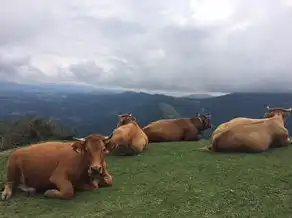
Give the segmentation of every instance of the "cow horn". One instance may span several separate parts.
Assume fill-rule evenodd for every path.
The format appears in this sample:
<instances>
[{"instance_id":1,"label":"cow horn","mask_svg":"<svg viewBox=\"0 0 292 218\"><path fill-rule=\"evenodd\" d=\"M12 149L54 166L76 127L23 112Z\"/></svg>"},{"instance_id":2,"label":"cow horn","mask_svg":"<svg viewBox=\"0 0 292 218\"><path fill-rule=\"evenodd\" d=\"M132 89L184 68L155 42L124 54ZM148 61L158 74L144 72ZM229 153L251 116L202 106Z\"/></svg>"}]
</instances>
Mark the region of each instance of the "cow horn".
<instances>
[{"instance_id":1,"label":"cow horn","mask_svg":"<svg viewBox=\"0 0 292 218\"><path fill-rule=\"evenodd\" d=\"M111 135L106 137L105 140L107 140L112 138L113 134L111 134Z\"/></svg>"},{"instance_id":2,"label":"cow horn","mask_svg":"<svg viewBox=\"0 0 292 218\"><path fill-rule=\"evenodd\" d=\"M211 118L213 116L211 115L213 114L209 113L205 115L207 116L205 117Z\"/></svg>"},{"instance_id":3,"label":"cow horn","mask_svg":"<svg viewBox=\"0 0 292 218\"><path fill-rule=\"evenodd\" d=\"M108 141L112 138L113 134L113 133L109 136L105 136L104 140L103 138L104 143L108 143Z\"/></svg>"},{"instance_id":4,"label":"cow horn","mask_svg":"<svg viewBox=\"0 0 292 218\"><path fill-rule=\"evenodd\" d=\"M280 108L272 108L268 105L267 107L266 105L267 110L271 111L272 110L277 110L275 109L283 110Z\"/></svg>"},{"instance_id":5,"label":"cow horn","mask_svg":"<svg viewBox=\"0 0 292 218\"><path fill-rule=\"evenodd\" d=\"M275 110L281 110L285 112L292 112L292 108L284 109L286 108L270 108L269 106L265 107L270 111Z\"/></svg>"},{"instance_id":6,"label":"cow horn","mask_svg":"<svg viewBox=\"0 0 292 218\"><path fill-rule=\"evenodd\" d=\"M73 137L73 139L81 142L85 142L86 139L85 138L81 138Z\"/></svg>"}]
</instances>

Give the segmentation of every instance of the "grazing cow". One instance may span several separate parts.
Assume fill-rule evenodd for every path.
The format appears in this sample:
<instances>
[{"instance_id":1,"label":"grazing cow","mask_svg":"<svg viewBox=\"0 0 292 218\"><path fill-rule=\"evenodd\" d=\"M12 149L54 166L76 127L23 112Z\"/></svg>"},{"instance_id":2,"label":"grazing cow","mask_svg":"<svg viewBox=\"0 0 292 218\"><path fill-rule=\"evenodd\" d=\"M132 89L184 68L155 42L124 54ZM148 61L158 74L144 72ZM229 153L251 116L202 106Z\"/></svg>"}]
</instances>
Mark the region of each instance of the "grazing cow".
<instances>
[{"instance_id":1,"label":"grazing cow","mask_svg":"<svg viewBox=\"0 0 292 218\"><path fill-rule=\"evenodd\" d=\"M281 108L271 108L267 106L268 111L263 118L257 119L238 117L220 125L216 128L212 134L211 139L211 145L202 147L201 149L206 150L210 150L218 152L263 152L267 150L271 147L278 147L287 146L290 142L288 130L285 128L284 123L286 117L292 112L292 108L287 109Z\"/></svg>"},{"instance_id":2,"label":"grazing cow","mask_svg":"<svg viewBox=\"0 0 292 218\"><path fill-rule=\"evenodd\" d=\"M112 133L105 141L105 145L107 149L111 155L136 155L142 152L147 144L148 144L148 138L147 136L142 130L137 122L136 118L130 114L121 114L123 115L119 115L119 119L117 123L117 127Z\"/></svg>"},{"instance_id":3,"label":"grazing cow","mask_svg":"<svg viewBox=\"0 0 292 218\"><path fill-rule=\"evenodd\" d=\"M43 196L64 199L68 199L73 198L74 192L74 188L80 188L84 190L96 189L100 186L112 186L112 177L107 170L106 163L104 159L104 151L105 147L103 142L104 136L98 135L90 135L84 139L75 138L76 142L46 142L32 145L20 148L10 154L7 162L6 171L6 180L4 186L4 190L1 197L4 201L11 197L14 188L18 188L29 195L34 194L37 189L46 190Z\"/></svg>"},{"instance_id":4,"label":"grazing cow","mask_svg":"<svg viewBox=\"0 0 292 218\"><path fill-rule=\"evenodd\" d=\"M148 137L149 142L160 142L183 141L196 141L200 140L199 136L203 131L212 127L210 115L202 115L198 114L196 117L188 118L166 119L159 120L151 123L144 127L143 130Z\"/></svg>"}]
</instances>

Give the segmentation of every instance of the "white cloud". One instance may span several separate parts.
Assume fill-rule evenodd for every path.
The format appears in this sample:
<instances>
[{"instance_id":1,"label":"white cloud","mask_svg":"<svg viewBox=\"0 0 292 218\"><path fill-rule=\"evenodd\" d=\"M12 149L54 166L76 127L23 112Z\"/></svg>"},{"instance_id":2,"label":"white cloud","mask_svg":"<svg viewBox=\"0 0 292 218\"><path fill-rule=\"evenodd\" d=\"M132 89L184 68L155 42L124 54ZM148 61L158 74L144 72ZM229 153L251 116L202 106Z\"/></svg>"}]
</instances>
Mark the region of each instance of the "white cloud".
<instances>
[{"instance_id":1,"label":"white cloud","mask_svg":"<svg viewBox=\"0 0 292 218\"><path fill-rule=\"evenodd\" d=\"M196 24L201 25L215 24L215 23L229 19L232 15L234 11L233 7L232 6L232 2L234 2L234 0L223 0L219 1L207 0L201 1L203 0L190 0L190 7L193 12L192 18L193 18L196 23Z\"/></svg>"},{"instance_id":2,"label":"white cloud","mask_svg":"<svg viewBox=\"0 0 292 218\"><path fill-rule=\"evenodd\" d=\"M22 81L48 82L75 81L98 85L139 89L194 92L199 91L230 92L234 91L287 90L292 82L291 40L292 28L289 24L292 20L292 5L290 0L275 1L271 0L221 0L162 0L158 1L114 0L103 1L99 0L58 0L47 1L27 0L24 4L21 0L0 1L0 80L8 79Z\"/></svg>"}]
</instances>

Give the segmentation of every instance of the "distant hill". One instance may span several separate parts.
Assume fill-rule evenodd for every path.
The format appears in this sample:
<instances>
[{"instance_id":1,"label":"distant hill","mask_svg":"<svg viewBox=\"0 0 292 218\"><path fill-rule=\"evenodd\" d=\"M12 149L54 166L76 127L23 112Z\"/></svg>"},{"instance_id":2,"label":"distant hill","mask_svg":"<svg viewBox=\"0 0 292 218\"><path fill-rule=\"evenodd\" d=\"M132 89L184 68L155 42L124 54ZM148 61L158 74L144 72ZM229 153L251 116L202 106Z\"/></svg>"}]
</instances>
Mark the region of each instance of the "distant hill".
<instances>
[{"instance_id":1,"label":"distant hill","mask_svg":"<svg viewBox=\"0 0 292 218\"><path fill-rule=\"evenodd\" d=\"M184 96L187 98L196 99L200 99L211 98L215 96L208 94L192 94Z\"/></svg>"},{"instance_id":2,"label":"distant hill","mask_svg":"<svg viewBox=\"0 0 292 218\"><path fill-rule=\"evenodd\" d=\"M44 91L40 92L36 91L27 92L12 90L3 92L0 87L0 119L17 119L25 115L37 115L46 118L51 118L77 129L80 135L85 135L90 133L97 132L104 134L109 134L115 128L118 114L130 112L137 118L141 126L144 126L150 122L158 119L195 116L199 112L210 112L212 115L212 121L215 126L236 116L255 117L262 117L266 110L265 105L287 107L292 107L292 93L234 93L216 97L200 99L192 99L188 97L174 97L158 94L139 93L130 91L118 93L110 92L103 93L97 92L57 92ZM292 118L288 118L287 127L292 133Z\"/></svg>"}]
</instances>

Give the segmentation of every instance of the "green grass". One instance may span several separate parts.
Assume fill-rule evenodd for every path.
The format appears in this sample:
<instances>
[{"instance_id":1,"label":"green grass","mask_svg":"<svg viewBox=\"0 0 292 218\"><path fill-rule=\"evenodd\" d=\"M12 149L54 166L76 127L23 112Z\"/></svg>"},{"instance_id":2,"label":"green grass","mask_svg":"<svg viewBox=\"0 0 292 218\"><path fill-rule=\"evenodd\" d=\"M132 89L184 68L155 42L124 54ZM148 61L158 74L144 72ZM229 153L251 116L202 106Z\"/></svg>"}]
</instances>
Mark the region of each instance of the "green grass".
<instances>
[{"instance_id":1,"label":"green grass","mask_svg":"<svg viewBox=\"0 0 292 218\"><path fill-rule=\"evenodd\" d=\"M134 157L107 157L109 169L114 178L114 187L101 189L91 192L77 192L75 199L67 201L54 199L46 199L41 195L33 197L25 197L23 193L19 192L6 202L0 202L0 217L39 217L123 217L217 217L291 217L292 211L292 147L276 149L260 154L220 154L197 150L204 142L195 142L150 144L144 154ZM0 156L0 167L3 168L8 152L2 152ZM1 182L4 176L2 171L0 175Z\"/></svg>"}]
</instances>

